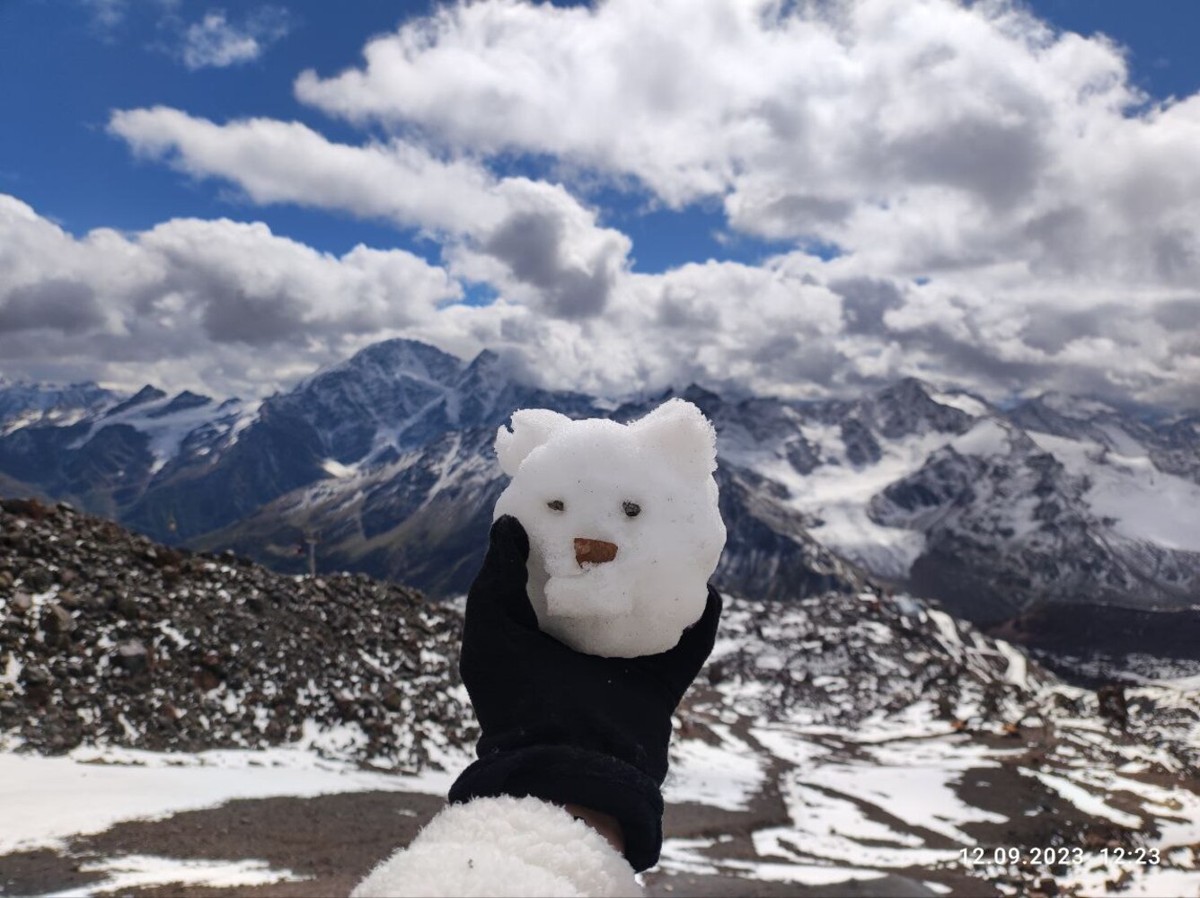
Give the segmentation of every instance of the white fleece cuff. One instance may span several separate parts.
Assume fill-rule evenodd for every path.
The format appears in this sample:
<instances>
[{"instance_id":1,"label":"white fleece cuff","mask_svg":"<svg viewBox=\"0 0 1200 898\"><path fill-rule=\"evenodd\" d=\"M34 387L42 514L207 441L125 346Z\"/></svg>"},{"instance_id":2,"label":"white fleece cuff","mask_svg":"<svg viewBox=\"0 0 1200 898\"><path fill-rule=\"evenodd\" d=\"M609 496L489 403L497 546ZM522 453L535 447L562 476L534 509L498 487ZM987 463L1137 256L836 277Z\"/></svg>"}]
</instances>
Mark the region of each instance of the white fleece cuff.
<instances>
[{"instance_id":1,"label":"white fleece cuff","mask_svg":"<svg viewBox=\"0 0 1200 898\"><path fill-rule=\"evenodd\" d=\"M629 864L599 833L558 806L537 799L502 796L448 806L430 821L407 848L399 851L375 868L351 893L351 898L387 898L391 896L448 896L471 895L510 896L636 896L642 894Z\"/></svg>"}]
</instances>

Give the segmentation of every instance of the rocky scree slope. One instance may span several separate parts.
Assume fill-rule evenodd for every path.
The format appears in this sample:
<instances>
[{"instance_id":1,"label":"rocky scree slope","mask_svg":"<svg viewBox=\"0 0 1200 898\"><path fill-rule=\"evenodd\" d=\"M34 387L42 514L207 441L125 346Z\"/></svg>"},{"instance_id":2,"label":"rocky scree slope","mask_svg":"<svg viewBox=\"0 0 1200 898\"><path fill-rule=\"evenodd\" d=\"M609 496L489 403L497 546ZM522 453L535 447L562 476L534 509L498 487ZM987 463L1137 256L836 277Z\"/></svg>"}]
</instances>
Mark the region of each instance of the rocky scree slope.
<instances>
[{"instance_id":1,"label":"rocky scree slope","mask_svg":"<svg viewBox=\"0 0 1200 898\"><path fill-rule=\"evenodd\" d=\"M462 618L451 609L426 602L416 592L354 574L304 578L278 575L231 554L205 555L166 547L65 506L11 499L0 501L0 733L7 742L42 752L63 752L83 743L181 751L301 743L335 754L400 769L421 769L449 749L473 744L477 732L455 666Z\"/></svg>"}]
</instances>

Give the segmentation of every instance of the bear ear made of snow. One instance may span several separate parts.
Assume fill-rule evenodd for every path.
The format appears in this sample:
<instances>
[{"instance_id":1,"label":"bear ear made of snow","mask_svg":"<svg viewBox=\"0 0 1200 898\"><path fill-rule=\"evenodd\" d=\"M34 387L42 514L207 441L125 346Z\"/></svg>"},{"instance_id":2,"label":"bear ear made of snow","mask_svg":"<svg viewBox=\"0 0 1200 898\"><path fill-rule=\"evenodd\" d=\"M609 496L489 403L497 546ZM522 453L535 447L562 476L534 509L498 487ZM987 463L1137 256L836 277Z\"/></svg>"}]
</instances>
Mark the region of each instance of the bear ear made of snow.
<instances>
[{"instance_id":1,"label":"bear ear made of snow","mask_svg":"<svg viewBox=\"0 0 1200 898\"><path fill-rule=\"evenodd\" d=\"M559 413L545 409L522 409L513 413L510 427L501 426L498 430L495 442L495 449L501 468L508 476L513 477L524 460L532 451L547 442L552 435L566 425L571 423L571 419Z\"/></svg>"},{"instance_id":2,"label":"bear ear made of snow","mask_svg":"<svg viewBox=\"0 0 1200 898\"><path fill-rule=\"evenodd\" d=\"M697 406L683 399L673 398L630 425L641 445L660 453L681 469L695 476L709 475L717 469L715 428Z\"/></svg>"}]
</instances>

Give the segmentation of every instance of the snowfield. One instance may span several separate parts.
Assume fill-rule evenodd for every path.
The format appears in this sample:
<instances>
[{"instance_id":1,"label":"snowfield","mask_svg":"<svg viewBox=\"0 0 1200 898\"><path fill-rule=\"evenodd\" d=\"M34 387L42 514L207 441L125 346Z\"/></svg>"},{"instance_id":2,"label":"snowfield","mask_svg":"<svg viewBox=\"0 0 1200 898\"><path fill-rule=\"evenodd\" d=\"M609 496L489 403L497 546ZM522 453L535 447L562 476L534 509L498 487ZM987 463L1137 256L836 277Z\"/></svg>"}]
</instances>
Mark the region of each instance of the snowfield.
<instances>
[{"instance_id":1,"label":"snowfield","mask_svg":"<svg viewBox=\"0 0 1200 898\"><path fill-rule=\"evenodd\" d=\"M0 814L0 853L59 847L70 836L97 833L126 820L161 819L177 812L216 807L234 799L285 796L298 797L379 790L445 795L455 774L430 769L418 775L396 775L364 770L352 762L331 760L308 748L282 748L257 751L225 750L189 754L152 752L113 748L81 748L58 758L7 752L0 753L0 791L7 807L21 807L21 814ZM464 766L472 759L464 754L458 761Z\"/></svg>"},{"instance_id":2,"label":"snowfield","mask_svg":"<svg viewBox=\"0 0 1200 898\"><path fill-rule=\"evenodd\" d=\"M1087 493L1089 504L1098 515L1114 520L1113 531L1128 539L1147 542L1180 551L1200 552L1200 484L1158 470L1142 448L1127 437L1119 441L1126 454L1091 440L1073 440L1033 431L1029 434L1040 447L1054 455L1071 474L1088 477L1091 485Z\"/></svg>"}]
</instances>

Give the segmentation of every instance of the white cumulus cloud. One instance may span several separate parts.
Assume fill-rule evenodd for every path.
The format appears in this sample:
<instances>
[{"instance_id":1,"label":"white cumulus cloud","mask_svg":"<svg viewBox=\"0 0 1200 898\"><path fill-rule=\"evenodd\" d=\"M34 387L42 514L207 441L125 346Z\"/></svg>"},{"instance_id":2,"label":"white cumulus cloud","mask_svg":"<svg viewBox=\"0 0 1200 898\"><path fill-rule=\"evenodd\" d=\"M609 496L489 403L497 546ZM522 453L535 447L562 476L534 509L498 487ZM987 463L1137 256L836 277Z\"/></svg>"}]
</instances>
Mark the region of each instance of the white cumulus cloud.
<instances>
[{"instance_id":1,"label":"white cumulus cloud","mask_svg":"<svg viewBox=\"0 0 1200 898\"><path fill-rule=\"evenodd\" d=\"M733 228L777 239L818 240L871 256L880 268L924 273L1017 259L1047 269L1155 269L1154 276L1193 277L1197 260L1173 248L1196 233L1200 169L1185 162L1199 135L1191 104L1141 111L1120 50L1104 40L1055 33L1027 12L1006 3L957 4L948 0L862 0L852 3L793 4L767 0L616 0L566 9L509 0L447 6L366 45L364 66L325 79L306 71L296 82L296 95L332 114L403 128L419 125L444 143L487 155L513 151L554 155L614 177L630 175L671 206L720 197ZM1124 218L1151 210L1161 224L1128 244Z\"/></svg>"},{"instance_id":2,"label":"white cumulus cloud","mask_svg":"<svg viewBox=\"0 0 1200 898\"><path fill-rule=\"evenodd\" d=\"M253 204L296 203L390 222L440 240L448 277L491 284L501 298L485 309L451 304L399 327L448 347L496 346L523 355L530 370L547 383L617 391L694 379L771 392L831 392L908 374L969 386L994 397L1053 388L1152 402L1200 404L1200 95L1154 102L1132 87L1125 53L1108 39L1055 31L1018 4L997 0L812 0L608 0L567 8L509 0L441 5L366 44L362 64L339 73L302 72L294 84L298 99L377 136L337 143L309 125L261 118L214 122L166 106L116 112L109 128L139 153L194 177L235 185ZM778 241L779 254L756 265L704 261L652 275L633 270L637 249L598 206L596 184L631 193L629 203L722 210L728 231ZM43 303L27 294L9 300L8 320L74 332L108 311L76 285L53 283ZM259 321L259 340L291 327L287 306ZM187 271L181 253L202 254L203 246L183 246L171 270ZM220 308L198 324L221 333ZM835 247L832 260L813 257L812 247Z\"/></svg>"},{"instance_id":3,"label":"white cumulus cloud","mask_svg":"<svg viewBox=\"0 0 1200 898\"><path fill-rule=\"evenodd\" d=\"M143 156L161 158L193 177L218 177L234 183L257 203L290 203L340 210L430 232L446 241L463 275L496 282L552 315L567 317L595 315L605 307L615 278L625 268L630 242L622 233L598 225L595 215L561 186L519 177L495 178L487 169L468 159L441 159L417 144L398 138L386 144L347 145L332 142L304 124L266 119L240 120L221 125L164 107L115 112L109 127Z\"/></svg>"},{"instance_id":4,"label":"white cumulus cloud","mask_svg":"<svg viewBox=\"0 0 1200 898\"><path fill-rule=\"evenodd\" d=\"M264 224L176 219L132 236L101 228L77 239L14 198L0 194L0 270L6 273L0 292L0 358L18 363L32 376L59 382L92 378L131 386L150 381L248 396L268 393L385 335L398 335L433 318L441 305L458 300L461 290L443 271L406 252L356 247L339 258L271 233Z\"/></svg>"}]
</instances>

